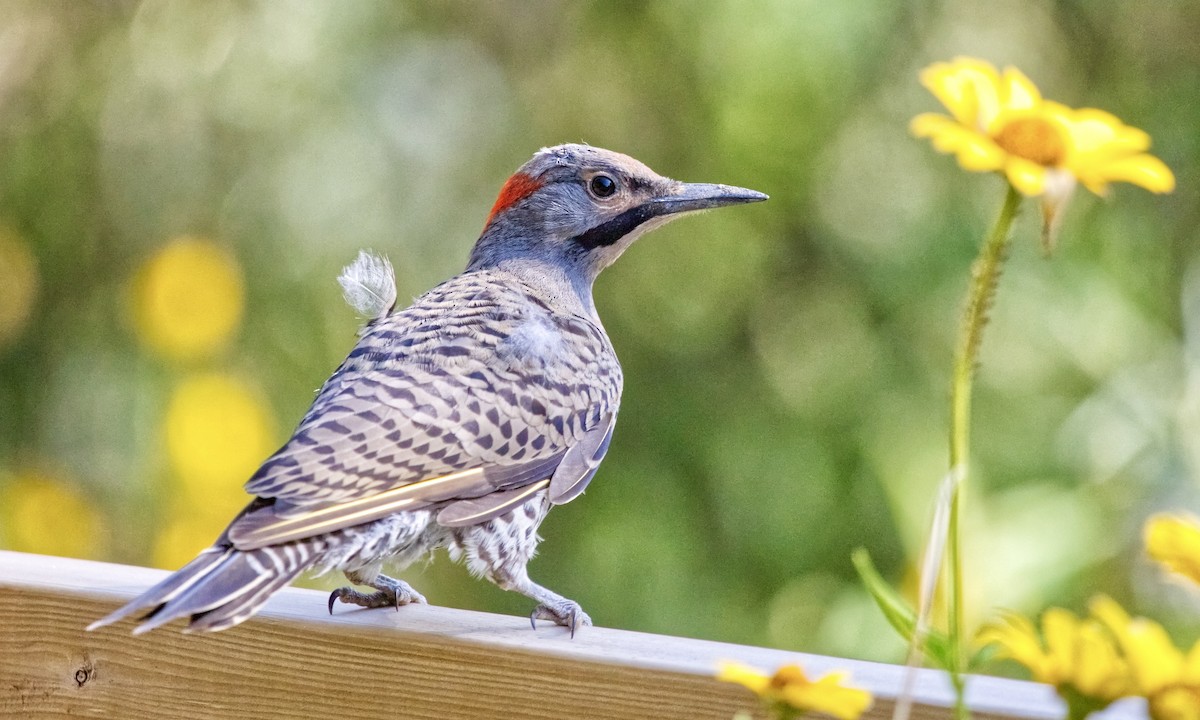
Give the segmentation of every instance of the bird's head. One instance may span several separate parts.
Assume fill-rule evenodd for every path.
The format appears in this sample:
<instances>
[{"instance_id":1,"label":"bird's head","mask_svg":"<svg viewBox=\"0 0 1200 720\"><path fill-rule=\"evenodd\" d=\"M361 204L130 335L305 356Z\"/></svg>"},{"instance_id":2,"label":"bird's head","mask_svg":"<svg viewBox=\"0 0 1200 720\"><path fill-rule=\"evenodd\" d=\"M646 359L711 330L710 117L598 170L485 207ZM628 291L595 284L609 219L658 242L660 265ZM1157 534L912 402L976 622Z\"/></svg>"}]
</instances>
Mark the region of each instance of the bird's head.
<instances>
[{"instance_id":1,"label":"bird's head","mask_svg":"<svg viewBox=\"0 0 1200 720\"><path fill-rule=\"evenodd\" d=\"M686 213L735 204L767 200L767 195L752 190L716 184L683 183L658 175L644 164L626 155L585 145L567 144L541 150L506 181L473 251L470 266L473 270L515 260L543 261L560 266L590 285L592 280L642 234Z\"/></svg>"}]
</instances>

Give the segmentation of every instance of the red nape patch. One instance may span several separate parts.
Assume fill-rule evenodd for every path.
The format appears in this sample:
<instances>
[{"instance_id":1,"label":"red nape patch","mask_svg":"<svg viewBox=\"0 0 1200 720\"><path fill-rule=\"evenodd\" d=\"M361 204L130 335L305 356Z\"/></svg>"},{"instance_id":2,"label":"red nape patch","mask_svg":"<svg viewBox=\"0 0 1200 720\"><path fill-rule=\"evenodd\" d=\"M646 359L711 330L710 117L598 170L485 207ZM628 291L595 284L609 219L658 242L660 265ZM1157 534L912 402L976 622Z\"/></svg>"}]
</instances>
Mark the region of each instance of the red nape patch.
<instances>
[{"instance_id":1,"label":"red nape patch","mask_svg":"<svg viewBox=\"0 0 1200 720\"><path fill-rule=\"evenodd\" d=\"M539 189L544 184L524 173L518 172L511 176L502 188L496 201L488 217L486 224L490 224L497 214L502 212Z\"/></svg>"}]
</instances>

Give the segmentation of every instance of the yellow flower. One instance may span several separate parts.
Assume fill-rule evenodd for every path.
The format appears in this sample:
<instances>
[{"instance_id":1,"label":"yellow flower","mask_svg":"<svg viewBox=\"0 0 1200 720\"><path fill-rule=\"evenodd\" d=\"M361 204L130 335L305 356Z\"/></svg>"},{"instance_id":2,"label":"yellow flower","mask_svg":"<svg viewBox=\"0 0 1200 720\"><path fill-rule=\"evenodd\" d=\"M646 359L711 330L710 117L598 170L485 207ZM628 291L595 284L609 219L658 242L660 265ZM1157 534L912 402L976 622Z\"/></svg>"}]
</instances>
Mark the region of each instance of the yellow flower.
<instances>
[{"instance_id":1,"label":"yellow flower","mask_svg":"<svg viewBox=\"0 0 1200 720\"><path fill-rule=\"evenodd\" d=\"M810 680L798 665L787 665L778 669L774 675L767 675L751 667L738 663L727 662L722 664L717 675L717 680L739 684L749 689L770 706L780 706L804 712L819 712L844 720L854 720L862 715L872 704L872 696L866 691L841 684L846 677L845 673L831 673L815 681Z\"/></svg>"},{"instance_id":2,"label":"yellow flower","mask_svg":"<svg viewBox=\"0 0 1200 720\"><path fill-rule=\"evenodd\" d=\"M1098 596L1090 603L1091 614L1105 625L1115 638L1127 660L1134 685L1133 693L1148 699L1151 717L1155 720L1197 720L1200 716L1200 643L1196 644L1186 655L1175 646L1161 625L1146 618L1133 618L1117 603L1106 596Z\"/></svg>"},{"instance_id":3,"label":"yellow flower","mask_svg":"<svg viewBox=\"0 0 1200 720\"><path fill-rule=\"evenodd\" d=\"M239 489L274 448L273 424L269 412L255 391L233 377L218 372L189 376L176 388L169 403L165 423L167 449L171 466L182 482L182 489L194 510L214 522L214 534L249 498Z\"/></svg>"},{"instance_id":4,"label":"yellow flower","mask_svg":"<svg viewBox=\"0 0 1200 720\"><path fill-rule=\"evenodd\" d=\"M133 304L135 323L140 337L146 345L170 358L186 360L210 356L228 344L242 317L244 300L242 277L236 261L226 252L211 241L183 236L174 240L156 254L139 272L133 284Z\"/></svg>"},{"instance_id":5,"label":"yellow flower","mask_svg":"<svg viewBox=\"0 0 1200 720\"><path fill-rule=\"evenodd\" d=\"M31 317L39 281L35 257L25 242L18 236L7 229L0 227L0 278L4 278L0 285L0 348L19 335Z\"/></svg>"},{"instance_id":6,"label":"yellow flower","mask_svg":"<svg viewBox=\"0 0 1200 720\"><path fill-rule=\"evenodd\" d=\"M1151 140L1143 131L1127 126L1110 113L1088 108L1077 110L1043 99L1037 87L1020 71L1009 66L1002 73L989 63L971 58L958 58L948 63L936 63L921 71L921 81L951 113L950 117L929 112L915 117L910 128L917 137L929 137L937 151L955 154L960 165L968 171L1001 171L1018 191L1027 196L1049 195L1059 205L1070 193L1076 179L1098 195L1104 193L1109 182L1125 181L1158 193L1172 191L1175 182L1172 173L1160 159L1145 153Z\"/></svg>"},{"instance_id":7,"label":"yellow flower","mask_svg":"<svg viewBox=\"0 0 1200 720\"><path fill-rule=\"evenodd\" d=\"M1058 608L1052 608L1043 613L1041 637L1031 620L1015 614L1007 614L998 622L985 626L976 637L981 645L994 644L997 648L999 657L1014 660L1030 670L1034 680L1053 685L1068 704L1071 717L1082 717L1091 712L1102 708L1131 691L1128 665L1120 655L1113 639L1101 623L1094 619L1080 619L1071 612Z\"/></svg>"},{"instance_id":8,"label":"yellow flower","mask_svg":"<svg viewBox=\"0 0 1200 720\"><path fill-rule=\"evenodd\" d=\"M1163 565L1169 570L1200 584L1200 521L1191 516L1159 514L1153 517L1146 523L1144 530L1145 545L1149 556Z\"/></svg>"},{"instance_id":9,"label":"yellow flower","mask_svg":"<svg viewBox=\"0 0 1200 720\"><path fill-rule=\"evenodd\" d=\"M105 556L107 535L103 516L95 509L94 504L80 494L77 488L55 477L38 472L23 472L0 484L0 544L9 549L51 555L84 558L101 558Z\"/></svg>"}]
</instances>

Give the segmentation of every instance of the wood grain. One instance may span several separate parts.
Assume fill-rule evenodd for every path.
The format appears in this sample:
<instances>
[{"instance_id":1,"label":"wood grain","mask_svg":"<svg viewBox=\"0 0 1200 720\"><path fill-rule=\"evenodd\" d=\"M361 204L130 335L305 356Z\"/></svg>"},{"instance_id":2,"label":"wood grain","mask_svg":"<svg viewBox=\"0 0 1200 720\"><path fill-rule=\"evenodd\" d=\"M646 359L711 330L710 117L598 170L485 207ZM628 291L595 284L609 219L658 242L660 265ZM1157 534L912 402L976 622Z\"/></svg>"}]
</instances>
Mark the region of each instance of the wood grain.
<instances>
[{"instance_id":1,"label":"wood grain","mask_svg":"<svg viewBox=\"0 0 1200 720\"><path fill-rule=\"evenodd\" d=\"M887 718L904 670L897 667L772 650L591 627L572 640L561 627L529 628L528 619L425 606L410 606L398 610L348 610L327 616L323 592L288 588L273 598L259 615L237 628L216 634L186 635L173 626L134 638L127 623L88 634L83 628L163 577L163 571L0 551L0 718L340 718L345 717L428 718L730 719L736 711L753 707L753 698L739 687L714 681L712 674L719 660L736 659L768 670L795 661L818 674L834 668L851 670L854 682L878 697L870 718ZM975 678L971 685L971 702L981 718L1055 718L1064 714L1049 687L995 678ZM914 718L946 720L950 693L940 673L920 672ZM1142 706L1124 702L1104 714L1111 718L1145 717Z\"/></svg>"}]
</instances>

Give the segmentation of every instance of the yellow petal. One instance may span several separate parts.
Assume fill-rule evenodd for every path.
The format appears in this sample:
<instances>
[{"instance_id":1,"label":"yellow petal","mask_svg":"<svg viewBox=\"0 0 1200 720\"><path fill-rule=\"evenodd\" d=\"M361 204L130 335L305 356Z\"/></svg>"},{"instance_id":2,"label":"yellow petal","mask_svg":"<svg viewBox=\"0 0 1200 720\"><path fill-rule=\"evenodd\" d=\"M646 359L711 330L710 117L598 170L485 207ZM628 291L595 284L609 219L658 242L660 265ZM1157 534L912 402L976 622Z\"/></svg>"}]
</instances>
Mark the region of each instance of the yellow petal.
<instances>
[{"instance_id":1,"label":"yellow petal","mask_svg":"<svg viewBox=\"0 0 1200 720\"><path fill-rule=\"evenodd\" d=\"M1131 675L1139 693L1145 695L1157 692L1166 686L1178 681L1182 674L1184 659L1182 654L1173 644L1161 625L1144 618L1132 619L1116 602L1105 596L1099 596L1091 602L1091 614L1111 631L1125 656Z\"/></svg>"},{"instance_id":2,"label":"yellow petal","mask_svg":"<svg viewBox=\"0 0 1200 720\"><path fill-rule=\"evenodd\" d=\"M1163 628L1158 624L1143 618L1139 618L1131 625L1130 644L1124 648L1134 676L1143 692L1151 693L1178 681L1182 674L1183 664L1183 656L1173 644Z\"/></svg>"},{"instance_id":3,"label":"yellow petal","mask_svg":"<svg viewBox=\"0 0 1200 720\"><path fill-rule=\"evenodd\" d=\"M1069 130L1075 149L1081 153L1090 153L1102 150L1112 153L1127 154L1145 151L1150 145L1149 135L1138 129L1126 125L1117 117L1104 111L1092 108L1072 110L1056 103L1046 103L1049 109L1068 121Z\"/></svg>"},{"instance_id":4,"label":"yellow petal","mask_svg":"<svg viewBox=\"0 0 1200 720\"><path fill-rule=\"evenodd\" d=\"M1030 670L1035 680L1042 682L1051 682L1049 675L1049 659L1042 647L1038 634L1031 621L1022 616L1014 614L1006 614L1001 621L987 625L977 634L977 641L982 645L994 644L997 648L999 657L1009 659L1019 663Z\"/></svg>"},{"instance_id":5,"label":"yellow petal","mask_svg":"<svg viewBox=\"0 0 1200 720\"><path fill-rule=\"evenodd\" d=\"M1152 558L1164 565L1167 569L1180 574L1196 583L1200 583L1200 521L1187 516L1159 514L1149 519L1144 528L1144 539L1147 553Z\"/></svg>"},{"instance_id":6,"label":"yellow petal","mask_svg":"<svg viewBox=\"0 0 1200 720\"><path fill-rule=\"evenodd\" d=\"M1004 70L1002 82L1002 103L1005 110L1020 110L1033 108L1041 104L1042 100L1040 92L1024 73L1013 67L1008 67Z\"/></svg>"},{"instance_id":7,"label":"yellow petal","mask_svg":"<svg viewBox=\"0 0 1200 720\"><path fill-rule=\"evenodd\" d=\"M1094 182L1104 183L1121 181L1133 184L1155 193L1169 193L1175 189L1175 178L1170 169L1158 158L1148 154L1141 154L1108 162L1080 173L1081 179L1090 179Z\"/></svg>"},{"instance_id":8,"label":"yellow petal","mask_svg":"<svg viewBox=\"0 0 1200 720\"><path fill-rule=\"evenodd\" d=\"M930 113L915 116L909 127L916 137L928 137L938 152L955 154L960 166L969 171L980 172L999 170L1004 166L1006 154L989 137L963 126L946 116Z\"/></svg>"},{"instance_id":9,"label":"yellow petal","mask_svg":"<svg viewBox=\"0 0 1200 720\"><path fill-rule=\"evenodd\" d=\"M1179 678L1183 670L1183 656L1170 640L1161 626L1144 618L1130 619L1129 614L1114 600L1105 595L1099 595L1091 601L1092 616L1112 632L1129 665L1129 672L1140 695L1147 695L1162 689Z\"/></svg>"},{"instance_id":10,"label":"yellow petal","mask_svg":"<svg viewBox=\"0 0 1200 720\"><path fill-rule=\"evenodd\" d=\"M955 153L959 147L976 141L980 134L963 126L947 116L929 113L916 116L910 125L913 134L918 137L927 137L938 151L945 153Z\"/></svg>"},{"instance_id":11,"label":"yellow petal","mask_svg":"<svg viewBox=\"0 0 1200 720\"><path fill-rule=\"evenodd\" d=\"M1081 624L1076 640L1074 669L1072 675L1072 684L1083 695L1103 701L1110 701L1126 694L1129 688L1128 670L1118 653L1111 636L1093 619Z\"/></svg>"},{"instance_id":12,"label":"yellow petal","mask_svg":"<svg viewBox=\"0 0 1200 720\"><path fill-rule=\"evenodd\" d=\"M1185 658L1184 666L1181 673L1182 682L1191 686L1200 687L1200 642L1196 642L1193 646Z\"/></svg>"},{"instance_id":13,"label":"yellow petal","mask_svg":"<svg viewBox=\"0 0 1200 720\"><path fill-rule=\"evenodd\" d=\"M781 694L784 701L794 708L805 711L813 711L831 715L842 720L855 720L872 705L872 696L865 690L841 685L842 676L838 673L824 677L813 683L787 685Z\"/></svg>"},{"instance_id":14,"label":"yellow petal","mask_svg":"<svg viewBox=\"0 0 1200 720\"><path fill-rule=\"evenodd\" d=\"M924 69L920 74L920 80L951 113L958 122L966 126L980 130L987 128L1000 109L1000 76L994 66L981 60L960 57L949 63L936 63Z\"/></svg>"},{"instance_id":15,"label":"yellow petal","mask_svg":"<svg viewBox=\"0 0 1200 720\"><path fill-rule=\"evenodd\" d=\"M991 139L981 135L973 135L963 138L964 142L956 149L956 158L963 169L975 172L995 171L1005 166L1005 153Z\"/></svg>"},{"instance_id":16,"label":"yellow petal","mask_svg":"<svg viewBox=\"0 0 1200 720\"><path fill-rule=\"evenodd\" d=\"M1046 645L1046 652L1056 679L1068 677L1074 664L1074 657L1079 621L1073 613L1060 608L1050 608L1042 616L1042 627Z\"/></svg>"},{"instance_id":17,"label":"yellow petal","mask_svg":"<svg viewBox=\"0 0 1200 720\"><path fill-rule=\"evenodd\" d=\"M1089 602L1089 613L1107 627L1117 639L1121 640L1131 620L1127 612L1115 601L1106 595L1097 595Z\"/></svg>"},{"instance_id":18,"label":"yellow petal","mask_svg":"<svg viewBox=\"0 0 1200 720\"><path fill-rule=\"evenodd\" d=\"M945 115L934 113L922 113L913 118L910 124L910 133L919 138L933 137L940 134L945 130L952 128L962 128L956 121Z\"/></svg>"},{"instance_id":19,"label":"yellow petal","mask_svg":"<svg viewBox=\"0 0 1200 720\"><path fill-rule=\"evenodd\" d=\"M762 696L767 691L770 680L768 675L750 666L735 662L720 662L716 678L720 681L733 683L741 685L749 689L757 695Z\"/></svg>"},{"instance_id":20,"label":"yellow petal","mask_svg":"<svg viewBox=\"0 0 1200 720\"><path fill-rule=\"evenodd\" d=\"M1026 159L1010 155L1004 166L1005 174L1010 183L1025 196L1036 196L1041 194L1045 189L1047 177L1047 171L1045 167Z\"/></svg>"}]
</instances>

